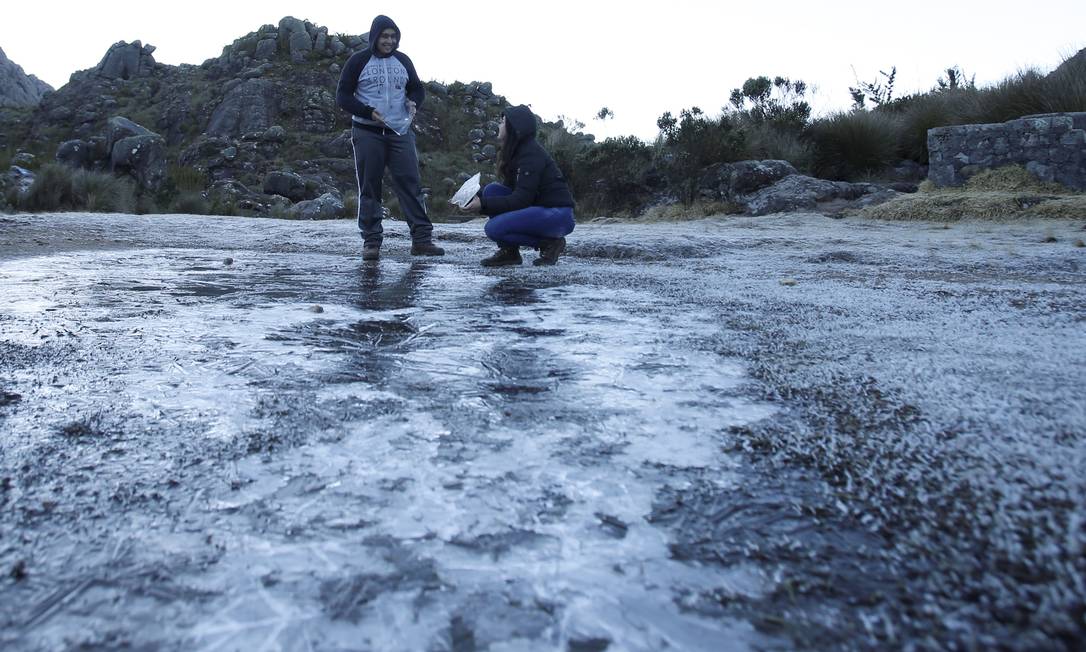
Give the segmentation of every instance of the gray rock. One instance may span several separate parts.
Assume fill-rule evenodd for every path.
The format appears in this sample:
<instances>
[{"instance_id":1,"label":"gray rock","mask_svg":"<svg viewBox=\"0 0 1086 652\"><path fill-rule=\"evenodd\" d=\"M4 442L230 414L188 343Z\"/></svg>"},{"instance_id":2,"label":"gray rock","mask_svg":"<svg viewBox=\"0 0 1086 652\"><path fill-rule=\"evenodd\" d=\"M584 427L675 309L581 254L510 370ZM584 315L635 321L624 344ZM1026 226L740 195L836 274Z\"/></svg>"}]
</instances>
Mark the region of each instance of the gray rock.
<instances>
[{"instance_id":1,"label":"gray rock","mask_svg":"<svg viewBox=\"0 0 1086 652\"><path fill-rule=\"evenodd\" d=\"M314 38L313 47L314 51L321 54L325 53L329 40L327 27L319 27L316 31Z\"/></svg>"},{"instance_id":2,"label":"gray rock","mask_svg":"<svg viewBox=\"0 0 1086 652\"><path fill-rule=\"evenodd\" d=\"M11 160L11 164L18 167L32 167L36 159L36 156L28 152L19 152L13 156Z\"/></svg>"},{"instance_id":3,"label":"gray rock","mask_svg":"<svg viewBox=\"0 0 1086 652\"><path fill-rule=\"evenodd\" d=\"M111 166L114 172L126 172L132 176L141 188L153 192L161 190L166 179L167 168L166 164L167 156L165 139L157 135L137 135L121 139L114 144L111 151Z\"/></svg>"},{"instance_id":4,"label":"gray rock","mask_svg":"<svg viewBox=\"0 0 1086 652\"><path fill-rule=\"evenodd\" d=\"M58 162L73 168L84 168L89 167L90 163L91 147L85 140L76 139L63 142L58 147L56 155L56 159Z\"/></svg>"},{"instance_id":5,"label":"gray rock","mask_svg":"<svg viewBox=\"0 0 1086 652\"><path fill-rule=\"evenodd\" d=\"M277 87L272 81L260 79L252 79L242 82L230 90L212 114L207 130L207 134L221 136L235 136L249 132L266 130L273 124L279 113Z\"/></svg>"},{"instance_id":6,"label":"gray rock","mask_svg":"<svg viewBox=\"0 0 1086 652\"><path fill-rule=\"evenodd\" d=\"M335 111L335 100L327 89L319 87L310 87L305 90L302 120L303 129L310 133L326 133L332 131L335 127L336 116Z\"/></svg>"},{"instance_id":7,"label":"gray rock","mask_svg":"<svg viewBox=\"0 0 1086 652\"><path fill-rule=\"evenodd\" d=\"M328 157L339 158L353 158L353 147L350 130L343 130L340 134L320 146L320 151Z\"/></svg>"},{"instance_id":8,"label":"gray rock","mask_svg":"<svg viewBox=\"0 0 1086 652\"><path fill-rule=\"evenodd\" d=\"M272 70L275 67L270 63L266 62L254 68L243 71L238 75L242 79L252 79L262 77Z\"/></svg>"},{"instance_id":9,"label":"gray rock","mask_svg":"<svg viewBox=\"0 0 1086 652\"><path fill-rule=\"evenodd\" d=\"M289 16L283 18L279 23L278 35L281 42L285 43L287 52L294 63L302 63L306 57L313 49L313 38L309 33L304 22L298 19Z\"/></svg>"},{"instance_id":10,"label":"gray rock","mask_svg":"<svg viewBox=\"0 0 1086 652\"><path fill-rule=\"evenodd\" d=\"M134 136L158 136L154 132L122 116L116 116L109 119L107 123L107 128L106 149L112 153L115 144L123 139Z\"/></svg>"},{"instance_id":11,"label":"gray rock","mask_svg":"<svg viewBox=\"0 0 1086 652\"><path fill-rule=\"evenodd\" d=\"M262 60L267 61L275 58L278 51L278 46L277 39L273 38L265 38L260 40L257 44L254 55L257 60Z\"/></svg>"},{"instance_id":12,"label":"gray rock","mask_svg":"<svg viewBox=\"0 0 1086 652\"><path fill-rule=\"evenodd\" d=\"M315 199L297 203L289 210L289 214L295 219L318 220L336 219L344 216L345 207L341 198L331 193L326 193Z\"/></svg>"},{"instance_id":13,"label":"gray rock","mask_svg":"<svg viewBox=\"0 0 1086 652\"><path fill-rule=\"evenodd\" d=\"M97 76L108 79L130 79L151 74L154 70L156 63L152 55L155 48L150 45L145 46L138 40L131 43L120 41L111 46L94 71Z\"/></svg>"},{"instance_id":14,"label":"gray rock","mask_svg":"<svg viewBox=\"0 0 1086 652\"><path fill-rule=\"evenodd\" d=\"M287 133L283 127L278 125L274 125L265 130L260 139L266 142L277 143L281 143L285 142Z\"/></svg>"},{"instance_id":15,"label":"gray rock","mask_svg":"<svg viewBox=\"0 0 1086 652\"><path fill-rule=\"evenodd\" d=\"M430 81L425 85L428 91L438 95L444 96L448 96L448 89L445 85L435 81Z\"/></svg>"},{"instance_id":16,"label":"gray rock","mask_svg":"<svg viewBox=\"0 0 1086 652\"><path fill-rule=\"evenodd\" d=\"M733 163L721 163L706 168L699 183L699 194L705 197L721 201L740 201L748 195L769 186L786 177L797 174L796 169L786 161L776 160L752 160Z\"/></svg>"},{"instance_id":17,"label":"gray rock","mask_svg":"<svg viewBox=\"0 0 1086 652\"><path fill-rule=\"evenodd\" d=\"M487 160L492 160L496 158L497 154L497 150L494 144L487 144L482 148L481 153L483 157Z\"/></svg>"},{"instance_id":18,"label":"gray rock","mask_svg":"<svg viewBox=\"0 0 1086 652\"><path fill-rule=\"evenodd\" d=\"M27 106L36 106L48 92L52 92L53 88L33 75L27 75L21 67L8 59L2 49L0 49L0 106L22 107Z\"/></svg>"},{"instance_id":19,"label":"gray rock","mask_svg":"<svg viewBox=\"0 0 1086 652\"><path fill-rule=\"evenodd\" d=\"M35 173L19 166L10 166L7 172L0 176L0 186L13 189L19 195L25 194L33 184L36 178Z\"/></svg>"},{"instance_id":20,"label":"gray rock","mask_svg":"<svg viewBox=\"0 0 1086 652\"><path fill-rule=\"evenodd\" d=\"M851 200L856 199L877 189L873 184L858 184L830 181L794 174L756 192L746 200L747 214L758 216L781 212L802 211L816 211L820 203L838 199Z\"/></svg>"},{"instance_id":21,"label":"gray rock","mask_svg":"<svg viewBox=\"0 0 1086 652\"><path fill-rule=\"evenodd\" d=\"M278 195L296 202L307 199L308 195L305 180L299 175L291 172L275 171L267 174L263 182L263 193L270 195Z\"/></svg>"},{"instance_id":22,"label":"gray rock","mask_svg":"<svg viewBox=\"0 0 1086 652\"><path fill-rule=\"evenodd\" d=\"M347 45L337 37L330 37L330 49L334 57L335 56L339 56L346 52L348 49Z\"/></svg>"}]
</instances>

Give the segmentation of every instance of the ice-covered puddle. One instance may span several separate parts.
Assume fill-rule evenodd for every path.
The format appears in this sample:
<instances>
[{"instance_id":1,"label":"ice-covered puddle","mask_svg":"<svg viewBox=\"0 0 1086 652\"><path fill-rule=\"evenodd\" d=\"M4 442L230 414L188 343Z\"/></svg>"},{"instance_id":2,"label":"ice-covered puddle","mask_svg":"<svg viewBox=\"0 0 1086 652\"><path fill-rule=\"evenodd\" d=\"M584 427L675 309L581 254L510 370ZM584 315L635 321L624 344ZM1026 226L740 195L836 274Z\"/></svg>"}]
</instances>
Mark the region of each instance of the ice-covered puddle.
<instances>
[{"instance_id":1,"label":"ice-covered puddle","mask_svg":"<svg viewBox=\"0 0 1086 652\"><path fill-rule=\"evenodd\" d=\"M227 265L217 250L164 248L74 253L0 263L8 306L2 326L5 340L32 349L68 337L82 357L60 364L61 378L33 398L47 412L18 413L3 423L12 445L32 448L56 438L56 428L80 413L128 423L147 463L104 455L95 462L105 481L160 483L179 473L168 458L172 450L203 451L184 466L187 479L166 491L166 508L132 505L89 545L122 551L83 565L101 581L34 594L17 641L46 646L79 639L73 632L120 633L127 641L204 649L623 649L746 649L759 639L747 623L704 618L681 608L684 596L711 591L757 595L765 589L757 568L692 565L671 560L667 533L646 521L659 490L706 478L726 489L741 481L741 469L720 449L724 430L768 416L771 408L743 397L741 367L711 352L716 317L693 302L587 281L606 263L578 262L572 276L527 268L488 274L468 260L410 262L393 256L369 266L350 255L248 251ZM110 568L154 568L169 577L169 587L156 593ZM88 545L75 535L49 548L56 555Z\"/></svg>"}]
</instances>

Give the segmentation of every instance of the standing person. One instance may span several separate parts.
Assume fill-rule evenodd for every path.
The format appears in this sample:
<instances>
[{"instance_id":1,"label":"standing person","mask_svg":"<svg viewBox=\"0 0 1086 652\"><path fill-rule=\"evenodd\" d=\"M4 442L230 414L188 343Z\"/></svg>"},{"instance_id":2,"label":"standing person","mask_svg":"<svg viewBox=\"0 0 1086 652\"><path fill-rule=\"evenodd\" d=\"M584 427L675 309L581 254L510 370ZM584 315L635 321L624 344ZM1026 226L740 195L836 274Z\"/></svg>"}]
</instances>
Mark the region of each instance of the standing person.
<instances>
[{"instance_id":1,"label":"standing person","mask_svg":"<svg viewBox=\"0 0 1086 652\"><path fill-rule=\"evenodd\" d=\"M433 225L428 217L421 189L419 168L414 134L409 125L424 98L423 86L410 59L399 50L400 30L390 18L380 14L373 21L369 35L370 49L353 54L343 68L336 95L337 105L352 115L352 140L359 191L358 224L363 240L363 260L378 260L383 239L383 228L381 223L382 179L387 165L395 194L411 230L411 255L441 256L445 251L432 243Z\"/></svg>"},{"instance_id":2,"label":"standing person","mask_svg":"<svg viewBox=\"0 0 1086 652\"><path fill-rule=\"evenodd\" d=\"M533 265L554 265L565 248L565 237L575 229L573 209L575 205L571 192L561 172L552 158L536 140L537 122L528 106L519 105L506 109L499 127L500 150L498 160L498 175L505 183L490 183L463 210L492 216L485 226L486 235L498 244L499 251L480 262L484 267L519 265L523 263L519 250L521 246L538 248L540 254Z\"/></svg>"}]
</instances>

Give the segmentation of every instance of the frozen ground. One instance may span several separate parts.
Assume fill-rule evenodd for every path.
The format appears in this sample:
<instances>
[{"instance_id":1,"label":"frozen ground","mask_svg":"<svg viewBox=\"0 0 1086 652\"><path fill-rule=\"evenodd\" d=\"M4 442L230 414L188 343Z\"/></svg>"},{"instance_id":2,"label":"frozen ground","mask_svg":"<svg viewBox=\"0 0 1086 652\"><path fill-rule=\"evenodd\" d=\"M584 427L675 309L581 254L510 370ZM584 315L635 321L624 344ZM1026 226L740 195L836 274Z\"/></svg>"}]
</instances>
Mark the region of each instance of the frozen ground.
<instances>
[{"instance_id":1,"label":"frozen ground","mask_svg":"<svg viewBox=\"0 0 1086 652\"><path fill-rule=\"evenodd\" d=\"M445 259L410 259L402 222L389 224L383 261L363 264L354 225L202 217L50 215L0 217L0 645L8 649L403 650L543 649L604 650L943 647L1075 648L1083 643L1086 518L1086 249L1074 246L1086 222L902 224L795 215L650 225L580 225L560 266L487 271L476 265L490 250L477 223L437 226Z\"/></svg>"}]
</instances>

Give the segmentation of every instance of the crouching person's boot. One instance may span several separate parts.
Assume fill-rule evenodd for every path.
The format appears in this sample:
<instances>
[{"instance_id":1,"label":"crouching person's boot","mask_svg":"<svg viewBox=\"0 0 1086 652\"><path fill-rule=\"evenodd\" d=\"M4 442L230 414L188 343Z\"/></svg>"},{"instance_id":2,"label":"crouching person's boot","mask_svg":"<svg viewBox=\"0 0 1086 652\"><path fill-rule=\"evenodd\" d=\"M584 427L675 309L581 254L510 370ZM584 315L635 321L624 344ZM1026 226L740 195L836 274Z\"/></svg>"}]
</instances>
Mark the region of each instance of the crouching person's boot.
<instances>
[{"instance_id":1,"label":"crouching person's boot","mask_svg":"<svg viewBox=\"0 0 1086 652\"><path fill-rule=\"evenodd\" d=\"M504 266L521 265L523 261L519 251L519 247L513 246L512 247L502 246L495 254L481 261L481 266L491 267Z\"/></svg>"},{"instance_id":2,"label":"crouching person's boot","mask_svg":"<svg viewBox=\"0 0 1086 652\"><path fill-rule=\"evenodd\" d=\"M539 244L539 257L533 261L533 265L554 265L563 251L565 250L566 242L564 238L558 238L556 239L540 239Z\"/></svg>"}]
</instances>

